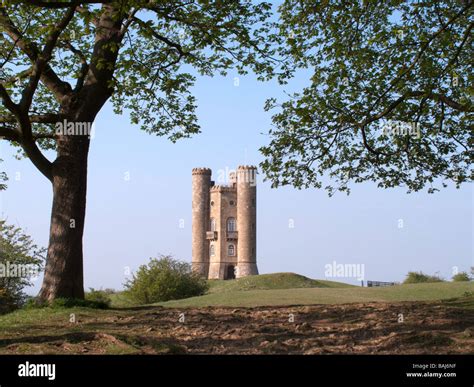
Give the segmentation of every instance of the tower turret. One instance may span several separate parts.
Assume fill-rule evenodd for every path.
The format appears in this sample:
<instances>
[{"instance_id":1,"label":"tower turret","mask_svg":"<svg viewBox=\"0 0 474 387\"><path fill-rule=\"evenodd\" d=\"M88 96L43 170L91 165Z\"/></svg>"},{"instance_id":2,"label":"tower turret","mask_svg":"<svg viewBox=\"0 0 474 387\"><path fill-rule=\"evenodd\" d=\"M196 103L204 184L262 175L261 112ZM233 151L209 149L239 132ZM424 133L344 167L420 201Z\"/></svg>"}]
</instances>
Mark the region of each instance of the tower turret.
<instances>
[{"instance_id":1,"label":"tower turret","mask_svg":"<svg viewBox=\"0 0 474 387\"><path fill-rule=\"evenodd\" d=\"M238 278L250 275L257 275L258 271L256 263L256 180L257 170L255 166L239 166L237 170L237 222L238 240L237 255L238 259L236 275Z\"/></svg>"},{"instance_id":2,"label":"tower turret","mask_svg":"<svg viewBox=\"0 0 474 387\"><path fill-rule=\"evenodd\" d=\"M210 198L211 176L211 170L207 168L194 168L192 171L192 266L194 270L206 278L208 277L209 267L209 243L206 238L206 232L208 231L210 222Z\"/></svg>"}]
</instances>

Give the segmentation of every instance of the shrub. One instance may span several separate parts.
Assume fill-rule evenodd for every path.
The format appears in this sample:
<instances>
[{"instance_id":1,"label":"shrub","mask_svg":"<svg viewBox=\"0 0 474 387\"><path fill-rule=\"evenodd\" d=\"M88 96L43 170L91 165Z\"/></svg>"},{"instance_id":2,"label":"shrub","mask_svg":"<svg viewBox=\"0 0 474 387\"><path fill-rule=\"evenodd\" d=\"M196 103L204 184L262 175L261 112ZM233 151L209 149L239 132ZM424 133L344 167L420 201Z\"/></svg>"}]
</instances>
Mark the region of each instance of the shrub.
<instances>
[{"instance_id":1,"label":"shrub","mask_svg":"<svg viewBox=\"0 0 474 387\"><path fill-rule=\"evenodd\" d=\"M93 288L89 288L89 292L86 293L85 298L88 301L97 302L95 303L101 304L106 308L110 307L112 301L109 294L113 294L110 289L102 290L97 290Z\"/></svg>"},{"instance_id":2,"label":"shrub","mask_svg":"<svg viewBox=\"0 0 474 387\"><path fill-rule=\"evenodd\" d=\"M102 297L97 297L97 299L87 299L86 295L86 299L66 298L57 298L50 302L42 302L37 299L33 297L28 299L26 303L24 304L23 309L34 309L51 308L55 309L68 308L80 307L98 309L109 309L111 300L99 299Z\"/></svg>"},{"instance_id":3,"label":"shrub","mask_svg":"<svg viewBox=\"0 0 474 387\"><path fill-rule=\"evenodd\" d=\"M26 235L21 228L6 224L5 220L0 220L0 313L4 313L22 306L28 298L24 292L24 288L32 285L32 278L39 274L43 266L45 249L35 245L30 236Z\"/></svg>"},{"instance_id":4,"label":"shrub","mask_svg":"<svg viewBox=\"0 0 474 387\"><path fill-rule=\"evenodd\" d=\"M160 256L160 259L151 258L149 264L140 266L138 270L129 281L125 284L126 293L130 298L139 303L145 304L185 298L202 295L210 288L206 280L193 271L190 264L176 260L169 256Z\"/></svg>"},{"instance_id":5,"label":"shrub","mask_svg":"<svg viewBox=\"0 0 474 387\"><path fill-rule=\"evenodd\" d=\"M452 281L455 282L467 282L471 280L471 278L467 272L459 272L452 277Z\"/></svg>"},{"instance_id":6,"label":"shrub","mask_svg":"<svg viewBox=\"0 0 474 387\"><path fill-rule=\"evenodd\" d=\"M12 311L18 307L17 300L11 295L7 289L1 288L0 289L0 314L4 314Z\"/></svg>"},{"instance_id":7,"label":"shrub","mask_svg":"<svg viewBox=\"0 0 474 387\"><path fill-rule=\"evenodd\" d=\"M45 308L49 306L49 304L45 302L40 302L38 298L34 297L28 297L26 301L22 307L24 309L36 309Z\"/></svg>"},{"instance_id":8,"label":"shrub","mask_svg":"<svg viewBox=\"0 0 474 387\"><path fill-rule=\"evenodd\" d=\"M107 309L109 306L105 302L92 300L83 299L67 298L55 298L49 305L50 307L55 308L67 308L80 307L98 309Z\"/></svg>"},{"instance_id":9,"label":"shrub","mask_svg":"<svg viewBox=\"0 0 474 387\"><path fill-rule=\"evenodd\" d=\"M444 281L440 278L436 276L432 276L425 274L420 271L421 272L410 272L408 273L406 278L403 283L405 284L420 283L422 283L443 282Z\"/></svg>"}]
</instances>

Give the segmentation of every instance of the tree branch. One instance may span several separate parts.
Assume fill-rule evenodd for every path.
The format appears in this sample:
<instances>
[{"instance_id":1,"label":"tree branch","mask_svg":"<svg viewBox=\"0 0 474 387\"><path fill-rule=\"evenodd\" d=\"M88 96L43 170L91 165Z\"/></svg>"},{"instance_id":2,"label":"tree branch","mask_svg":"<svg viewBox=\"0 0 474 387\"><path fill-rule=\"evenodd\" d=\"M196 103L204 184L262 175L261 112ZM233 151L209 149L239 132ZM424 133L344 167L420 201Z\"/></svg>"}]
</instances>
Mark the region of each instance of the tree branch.
<instances>
[{"instance_id":1,"label":"tree branch","mask_svg":"<svg viewBox=\"0 0 474 387\"><path fill-rule=\"evenodd\" d=\"M59 113L44 113L46 114L41 114L29 115L29 119L31 123L50 124L54 124L68 118L67 115ZM11 114L7 116L0 116L0 123L12 123L17 122L17 118Z\"/></svg>"},{"instance_id":2,"label":"tree branch","mask_svg":"<svg viewBox=\"0 0 474 387\"><path fill-rule=\"evenodd\" d=\"M80 73L75 86L74 91L77 91L81 89L83 85L89 69L89 65L85 56L82 51L81 51L75 47L74 47L70 41L67 41L63 42L64 46L71 51L74 55L78 57L81 63L81 68Z\"/></svg>"},{"instance_id":3,"label":"tree branch","mask_svg":"<svg viewBox=\"0 0 474 387\"><path fill-rule=\"evenodd\" d=\"M469 27L467 28L465 32L462 40L454 55L450 60L443 71L441 75L444 75L454 63L455 63L459 56L464 46L464 45L470 37L471 30L473 29L474 25L474 23L470 23Z\"/></svg>"},{"instance_id":4,"label":"tree branch","mask_svg":"<svg viewBox=\"0 0 474 387\"><path fill-rule=\"evenodd\" d=\"M381 99L391 91L399 82L402 78L412 70L423 54L428 48L432 41L445 31L453 22L461 16L472 6L472 2L468 0L468 5L456 14L444 25L439 29L425 42L423 44L414 59L406 69L402 72L393 80L392 80L390 85L377 99L372 106L370 110L374 109Z\"/></svg>"},{"instance_id":5,"label":"tree branch","mask_svg":"<svg viewBox=\"0 0 474 387\"><path fill-rule=\"evenodd\" d=\"M35 43L27 41L8 16L4 8L0 8L0 27L2 27L17 47L18 46L23 52L33 63L37 60L40 54L39 50ZM41 75L41 79L45 85L55 96L58 101L61 101L63 97L72 91L71 87L68 83L61 80L50 66L46 64Z\"/></svg>"},{"instance_id":6,"label":"tree branch","mask_svg":"<svg viewBox=\"0 0 474 387\"><path fill-rule=\"evenodd\" d=\"M19 80L26 78L31 75L32 68L29 68L25 70L10 77L0 81L0 84L4 85L13 84Z\"/></svg>"},{"instance_id":7,"label":"tree branch","mask_svg":"<svg viewBox=\"0 0 474 387\"><path fill-rule=\"evenodd\" d=\"M18 122L20 130L19 129L15 130L13 128L3 127L0 134L3 138L13 141L18 141L21 145L28 157L41 173L51 181L52 181L52 164L42 153L35 142L35 138L32 134L31 122L27 113L21 111L20 107L12 101L3 85L0 85L0 96L5 106L15 117L15 121Z\"/></svg>"},{"instance_id":8,"label":"tree branch","mask_svg":"<svg viewBox=\"0 0 474 387\"><path fill-rule=\"evenodd\" d=\"M12 101L7 91L3 85L4 84L0 84L0 96L2 100L5 107L13 114L18 117L20 113L20 110L18 105Z\"/></svg>"},{"instance_id":9,"label":"tree branch","mask_svg":"<svg viewBox=\"0 0 474 387\"><path fill-rule=\"evenodd\" d=\"M30 106L39 81L44 70L48 65L48 61L50 60L54 49L60 35L72 19L75 12L75 8L71 6L66 12L60 22L56 25L51 33L48 37L45 45L41 53L38 55L33 67L29 82L22 94L22 98L20 102L20 106L23 111L27 112Z\"/></svg>"},{"instance_id":10,"label":"tree branch","mask_svg":"<svg viewBox=\"0 0 474 387\"><path fill-rule=\"evenodd\" d=\"M15 141L19 142L20 140L20 135L18 131L11 127L4 126L0 126L0 139L5 139L11 141Z\"/></svg>"},{"instance_id":11,"label":"tree branch","mask_svg":"<svg viewBox=\"0 0 474 387\"><path fill-rule=\"evenodd\" d=\"M31 0L27 0L22 3L29 5L37 7L54 9L67 8L73 6L78 6L81 4L104 4L111 3L113 0L92 0L72 1L68 2L62 1L51 1Z\"/></svg>"},{"instance_id":12,"label":"tree branch","mask_svg":"<svg viewBox=\"0 0 474 387\"><path fill-rule=\"evenodd\" d=\"M159 34L148 25L140 19L136 17L133 17L133 21L134 21L141 27L145 29L152 34L152 36L168 45L169 46L175 48L181 56L186 56L190 55L190 52L184 51L182 46L178 43L172 41L164 36L163 36Z\"/></svg>"},{"instance_id":13,"label":"tree branch","mask_svg":"<svg viewBox=\"0 0 474 387\"><path fill-rule=\"evenodd\" d=\"M21 144L23 149L28 157L40 172L47 178L52 182L53 177L52 174L52 163L46 158L38 147L35 141L35 138L31 135L29 139L22 138ZM24 125L22 125L23 129L24 131ZM31 131L31 125L30 127L30 133Z\"/></svg>"},{"instance_id":14,"label":"tree branch","mask_svg":"<svg viewBox=\"0 0 474 387\"><path fill-rule=\"evenodd\" d=\"M126 16L123 11L111 4L104 4L102 7L103 11L98 22L99 26L96 31L95 42L84 86L79 94L78 99L82 99L86 102L82 105L81 112L90 116L94 116L112 94L114 89L112 82L114 78L114 73L118 55L118 49L122 41L123 37L121 33L122 23Z\"/></svg>"},{"instance_id":15,"label":"tree branch","mask_svg":"<svg viewBox=\"0 0 474 387\"><path fill-rule=\"evenodd\" d=\"M459 111L466 112L474 112L473 108L462 104L442 94L437 93L429 91L430 92L418 91L411 91L406 94L407 97L422 97L430 99L436 101L441 102L454 109Z\"/></svg>"}]
</instances>

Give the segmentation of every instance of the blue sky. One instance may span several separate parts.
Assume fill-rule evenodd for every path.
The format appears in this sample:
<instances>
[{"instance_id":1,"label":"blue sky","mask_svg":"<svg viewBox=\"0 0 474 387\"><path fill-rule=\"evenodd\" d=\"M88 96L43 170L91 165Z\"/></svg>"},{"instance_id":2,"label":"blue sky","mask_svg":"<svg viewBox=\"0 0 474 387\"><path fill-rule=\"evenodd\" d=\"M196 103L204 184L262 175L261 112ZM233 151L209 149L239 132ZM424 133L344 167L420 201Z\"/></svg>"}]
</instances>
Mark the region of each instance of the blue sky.
<instances>
[{"instance_id":1,"label":"blue sky","mask_svg":"<svg viewBox=\"0 0 474 387\"><path fill-rule=\"evenodd\" d=\"M147 134L129 123L127 116L115 116L107 104L96 120L96 136L92 142L89 163L89 180L85 236L85 287L120 289L126 278L126 267L134 270L153 256L169 253L180 259L191 261L191 168L201 166L211 167L216 175L219 170L232 169L241 164L257 164L263 160L257 149L269 141L265 133L270 126L271 113L264 112L263 105L266 98L273 96L284 98L283 90L276 82L260 83L253 76L239 77L239 85L235 85L235 74L231 73L226 77L199 78L194 91L199 103L198 114L203 133L174 144L165 139ZM466 271L473 263L473 207L472 184L458 190L452 187L433 195L422 193L407 194L405 189L380 190L370 183L354 185L350 196L341 193L330 199L325 192L312 189L298 190L288 187L273 189L260 176L258 191L258 235L257 256L260 273L295 272L314 278L324 278L326 263L365 264L365 280L402 281L407 272L415 270L450 278L453 267ZM26 160L13 159L14 150L3 142L0 147L3 166L10 178L8 189L1 194L1 213L9 222L24 227L40 245L47 245L52 194L49 182ZM290 87L296 89L304 84L304 76L294 80ZM355 278L331 278L356 284ZM34 293L41 282L36 281Z\"/></svg>"},{"instance_id":2,"label":"blue sky","mask_svg":"<svg viewBox=\"0 0 474 387\"><path fill-rule=\"evenodd\" d=\"M182 260L191 261L191 171L193 167L211 167L216 175L219 171L230 170L241 164L257 164L264 160L257 149L269 142L267 132L271 124L271 113L263 110L265 100L270 97L285 99L284 91L298 91L308 82L308 74L301 73L284 88L275 82L260 83L251 75L243 77L231 72L225 77L199 77L193 92L198 101L198 115L202 133L174 144L163 138L150 135L131 125L127 115L115 116L109 103L99 114L95 123L95 137L92 141L89 160L88 198L84 241L85 287L121 289L129 267L132 271L157 254L171 254ZM450 279L454 268L465 272L473 264L473 205L472 184L457 190L452 186L436 194L418 193L407 194L404 188L382 190L369 183L353 185L351 195L337 194L330 199L325 192L313 189L297 190L290 187L271 189L269 182L263 182L261 174L258 187L257 260L260 273L295 272L314 278L325 278L325 265L334 263L365 265L365 280L402 281L408 271L423 271ZM0 212L9 222L22 227L41 245L47 246L52 195L50 184L32 165L29 160L17 160L12 156L17 152L4 142L0 142L1 169L6 171L10 179L7 191L0 193ZM356 278L328 278L356 284ZM31 293L40 288L38 279Z\"/></svg>"}]
</instances>

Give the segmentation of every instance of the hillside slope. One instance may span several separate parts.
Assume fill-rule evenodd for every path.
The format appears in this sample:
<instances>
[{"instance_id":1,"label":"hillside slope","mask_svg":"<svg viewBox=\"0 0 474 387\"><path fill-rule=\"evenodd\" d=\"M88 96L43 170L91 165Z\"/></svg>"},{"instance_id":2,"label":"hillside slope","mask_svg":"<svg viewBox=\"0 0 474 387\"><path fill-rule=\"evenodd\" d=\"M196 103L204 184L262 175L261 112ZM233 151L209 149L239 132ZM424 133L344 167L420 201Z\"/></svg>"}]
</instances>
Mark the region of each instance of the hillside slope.
<instances>
[{"instance_id":1,"label":"hillside slope","mask_svg":"<svg viewBox=\"0 0 474 387\"><path fill-rule=\"evenodd\" d=\"M215 288L211 293L203 296L161 303L157 304L167 307L197 307L216 306L239 307L274 306L293 305L332 304L374 302L425 301L447 299L466 296L474 293L474 284L470 282L446 282L444 283L431 283L400 285L384 288L340 287L322 287L282 289L219 291Z\"/></svg>"},{"instance_id":2,"label":"hillside slope","mask_svg":"<svg viewBox=\"0 0 474 387\"><path fill-rule=\"evenodd\" d=\"M256 276L251 276L228 281L218 280L210 280L210 293L216 293L240 291L257 290L289 289L302 288L340 288L355 287L352 285L340 282L321 280L314 280L299 274L283 272L283 273L264 274Z\"/></svg>"}]
</instances>

